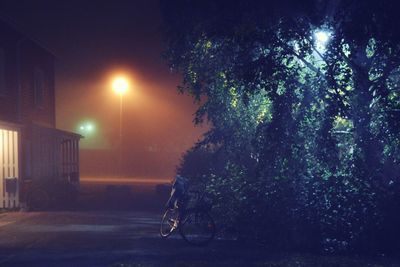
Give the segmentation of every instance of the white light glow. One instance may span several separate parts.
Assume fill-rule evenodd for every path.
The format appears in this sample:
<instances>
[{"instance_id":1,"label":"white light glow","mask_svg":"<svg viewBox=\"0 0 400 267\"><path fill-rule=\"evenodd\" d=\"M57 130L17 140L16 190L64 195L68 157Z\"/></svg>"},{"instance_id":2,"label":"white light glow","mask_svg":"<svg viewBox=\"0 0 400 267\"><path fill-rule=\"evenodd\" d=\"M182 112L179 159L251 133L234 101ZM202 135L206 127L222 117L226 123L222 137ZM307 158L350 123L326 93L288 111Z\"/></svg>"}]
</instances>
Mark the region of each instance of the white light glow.
<instances>
[{"instance_id":1,"label":"white light glow","mask_svg":"<svg viewBox=\"0 0 400 267\"><path fill-rule=\"evenodd\" d=\"M128 80L126 78L122 77L117 77L113 82L112 86L114 91L118 94L122 95L123 94L128 90L129 84Z\"/></svg>"},{"instance_id":2,"label":"white light glow","mask_svg":"<svg viewBox=\"0 0 400 267\"><path fill-rule=\"evenodd\" d=\"M317 31L315 34L316 40L317 42L322 43L327 43L329 39L329 33L325 31Z\"/></svg>"},{"instance_id":3,"label":"white light glow","mask_svg":"<svg viewBox=\"0 0 400 267\"><path fill-rule=\"evenodd\" d=\"M314 33L314 42L315 47L319 53L323 53L326 51L326 47L330 40L332 35L330 31L318 29Z\"/></svg>"},{"instance_id":4,"label":"white light glow","mask_svg":"<svg viewBox=\"0 0 400 267\"><path fill-rule=\"evenodd\" d=\"M95 124L92 122L82 122L78 127L78 131L82 134L86 135L90 134L94 134L96 130Z\"/></svg>"}]
</instances>

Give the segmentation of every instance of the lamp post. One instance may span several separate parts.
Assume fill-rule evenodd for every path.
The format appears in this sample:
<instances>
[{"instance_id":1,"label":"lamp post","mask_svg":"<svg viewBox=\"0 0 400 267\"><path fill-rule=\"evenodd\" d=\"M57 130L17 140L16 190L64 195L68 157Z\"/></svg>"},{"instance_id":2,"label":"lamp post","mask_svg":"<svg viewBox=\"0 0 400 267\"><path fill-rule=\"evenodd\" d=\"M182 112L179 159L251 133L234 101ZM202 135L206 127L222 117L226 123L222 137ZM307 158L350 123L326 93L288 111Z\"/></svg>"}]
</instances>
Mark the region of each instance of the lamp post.
<instances>
[{"instance_id":1,"label":"lamp post","mask_svg":"<svg viewBox=\"0 0 400 267\"><path fill-rule=\"evenodd\" d=\"M122 123L123 103L123 95L127 92L129 85L128 81L126 78L122 77L119 77L115 78L112 84L112 85L114 92L118 94L120 99L119 116L119 175L122 175Z\"/></svg>"}]
</instances>

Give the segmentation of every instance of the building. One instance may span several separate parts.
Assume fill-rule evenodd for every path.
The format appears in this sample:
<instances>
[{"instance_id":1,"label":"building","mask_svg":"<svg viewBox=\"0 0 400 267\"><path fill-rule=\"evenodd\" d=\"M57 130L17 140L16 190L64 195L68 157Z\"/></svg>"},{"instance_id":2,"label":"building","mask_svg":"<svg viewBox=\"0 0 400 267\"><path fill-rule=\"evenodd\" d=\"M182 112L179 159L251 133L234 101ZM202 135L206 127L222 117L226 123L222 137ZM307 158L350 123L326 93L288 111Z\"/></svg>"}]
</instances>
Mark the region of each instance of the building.
<instances>
[{"instance_id":1,"label":"building","mask_svg":"<svg viewBox=\"0 0 400 267\"><path fill-rule=\"evenodd\" d=\"M45 184L45 181L57 181L62 180L75 185L79 184L79 143L80 135L56 129L55 102L55 66L55 56L48 50L33 39L28 37L11 24L0 19L0 208L17 208L29 202L29 196L38 185Z\"/></svg>"}]
</instances>

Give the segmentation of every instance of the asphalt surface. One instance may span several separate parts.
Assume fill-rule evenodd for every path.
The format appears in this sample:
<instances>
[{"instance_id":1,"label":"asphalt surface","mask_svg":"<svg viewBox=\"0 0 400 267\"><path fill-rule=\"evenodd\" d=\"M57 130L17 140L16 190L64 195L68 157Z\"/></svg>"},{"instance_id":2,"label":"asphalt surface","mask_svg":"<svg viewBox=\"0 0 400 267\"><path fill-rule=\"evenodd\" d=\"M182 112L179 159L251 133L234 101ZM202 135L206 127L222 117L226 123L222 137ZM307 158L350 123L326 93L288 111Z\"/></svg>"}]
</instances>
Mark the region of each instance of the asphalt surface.
<instances>
[{"instance_id":1,"label":"asphalt surface","mask_svg":"<svg viewBox=\"0 0 400 267\"><path fill-rule=\"evenodd\" d=\"M240 245L236 242L227 240L216 240L208 246L199 248L190 246L176 234L167 239L161 239L158 234L159 220L159 214L151 213L133 212L96 211L98 212L13 212L0 214L0 266L111 266L116 263L131 262L149 262L161 265L181 261L205 261L209 262L228 261L238 262L253 259L263 255L259 252L255 252L254 248Z\"/></svg>"},{"instance_id":2,"label":"asphalt surface","mask_svg":"<svg viewBox=\"0 0 400 267\"><path fill-rule=\"evenodd\" d=\"M98 182L81 183L81 196L74 211L56 211L38 212L0 212L0 267L33 267L37 266L74 267L101 267L105 266L120 267L148 267L163 266L192 267L215 266L233 267L250 266L299 267L318 266L325 267L348 266L356 267L374 266L400 266L400 259L375 258L314 255L299 253L277 253L253 242L236 241L217 234L215 240L205 247L194 247L188 244L176 233L167 239L162 239L158 233L162 210L169 195L169 187L156 188L156 184L114 184Z\"/></svg>"},{"instance_id":3,"label":"asphalt surface","mask_svg":"<svg viewBox=\"0 0 400 267\"><path fill-rule=\"evenodd\" d=\"M264 249L254 250L254 246L248 246L234 241L218 237L207 247L194 247L188 244L176 232L167 239L163 239L158 235L160 221L163 207L169 196L169 186L157 189L158 181L151 181L151 183L141 183L135 180L131 183L121 182L113 180L101 181L88 180L81 183L81 196L74 211L56 211L38 212L10 212L0 213L0 267L7 266L90 266L175 266L195 262L204 265L213 266L219 262L234 262L242 266L242 261L250 261L264 255Z\"/></svg>"},{"instance_id":4,"label":"asphalt surface","mask_svg":"<svg viewBox=\"0 0 400 267\"><path fill-rule=\"evenodd\" d=\"M0 266L4 267L25 266L23 267L38 266L42 267L51 266L70 266L77 267L82 266L143 267L166 266L190 267L215 266L237 267L242 266L306 267L311 266L331 267L342 266L362 267L369 266L373 267L384 266L392 267L400 266L400 261L386 258L369 258L354 256L350 257L288 253L274 253L259 245L218 238L206 247L194 247L189 245L176 233L168 239L162 239L158 236L159 214L152 212L116 211L82 211L70 212L63 212L14 212L0 213Z\"/></svg>"}]
</instances>

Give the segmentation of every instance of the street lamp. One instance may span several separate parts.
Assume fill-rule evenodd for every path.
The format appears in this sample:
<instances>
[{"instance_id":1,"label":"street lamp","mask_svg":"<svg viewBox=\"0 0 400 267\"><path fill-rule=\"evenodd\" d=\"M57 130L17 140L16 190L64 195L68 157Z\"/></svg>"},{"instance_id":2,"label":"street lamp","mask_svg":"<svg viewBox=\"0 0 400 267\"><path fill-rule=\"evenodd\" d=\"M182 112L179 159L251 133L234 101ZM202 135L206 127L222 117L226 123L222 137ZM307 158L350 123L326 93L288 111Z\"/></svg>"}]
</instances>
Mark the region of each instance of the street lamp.
<instances>
[{"instance_id":1,"label":"street lamp","mask_svg":"<svg viewBox=\"0 0 400 267\"><path fill-rule=\"evenodd\" d=\"M322 54L325 53L326 49L326 45L327 46L332 36L332 34L330 31L321 29L319 29L314 32L314 36L315 46L318 52Z\"/></svg>"},{"instance_id":2,"label":"street lamp","mask_svg":"<svg viewBox=\"0 0 400 267\"><path fill-rule=\"evenodd\" d=\"M78 132L82 134L86 137L89 135L94 134L96 129L96 127L94 123L89 121L85 121L87 122L82 122L78 127Z\"/></svg>"},{"instance_id":3,"label":"street lamp","mask_svg":"<svg viewBox=\"0 0 400 267\"><path fill-rule=\"evenodd\" d=\"M330 33L326 31L322 30L319 30L315 32L315 37L318 42L323 43L327 43L329 39L330 35Z\"/></svg>"},{"instance_id":4,"label":"street lamp","mask_svg":"<svg viewBox=\"0 0 400 267\"><path fill-rule=\"evenodd\" d=\"M122 168L122 122L123 102L123 96L127 91L129 87L129 83L127 79L127 78L120 76L121 77L116 77L113 81L112 86L113 90L119 95L120 99L120 103L119 122L119 170L121 176Z\"/></svg>"},{"instance_id":5,"label":"street lamp","mask_svg":"<svg viewBox=\"0 0 400 267\"><path fill-rule=\"evenodd\" d=\"M117 94L122 95L128 90L129 84L128 80L126 78L122 77L118 77L114 79L113 84L113 89Z\"/></svg>"}]
</instances>

